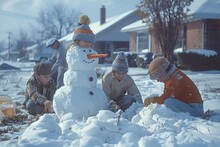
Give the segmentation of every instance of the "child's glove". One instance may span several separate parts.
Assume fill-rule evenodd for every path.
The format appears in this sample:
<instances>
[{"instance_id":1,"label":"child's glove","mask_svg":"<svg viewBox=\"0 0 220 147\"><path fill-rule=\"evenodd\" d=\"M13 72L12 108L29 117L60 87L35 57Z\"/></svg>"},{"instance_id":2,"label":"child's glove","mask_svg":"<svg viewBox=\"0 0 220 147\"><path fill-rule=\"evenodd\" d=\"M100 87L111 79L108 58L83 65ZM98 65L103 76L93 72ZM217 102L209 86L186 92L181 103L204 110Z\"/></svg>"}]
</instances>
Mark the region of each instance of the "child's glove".
<instances>
[{"instance_id":1,"label":"child's glove","mask_svg":"<svg viewBox=\"0 0 220 147\"><path fill-rule=\"evenodd\" d=\"M120 108L119 104L118 106L117 104L114 100L110 100L108 104L109 110L114 111L112 112L117 112Z\"/></svg>"},{"instance_id":2,"label":"child's glove","mask_svg":"<svg viewBox=\"0 0 220 147\"><path fill-rule=\"evenodd\" d=\"M51 104L48 110L49 113L54 113L55 112L53 108L53 104Z\"/></svg>"},{"instance_id":3,"label":"child's glove","mask_svg":"<svg viewBox=\"0 0 220 147\"><path fill-rule=\"evenodd\" d=\"M44 110L45 112L49 112L49 110L50 110L52 106L52 102L48 100L47 100L43 103L44 105Z\"/></svg>"},{"instance_id":4,"label":"child's glove","mask_svg":"<svg viewBox=\"0 0 220 147\"><path fill-rule=\"evenodd\" d=\"M153 101L152 102L153 98L146 98L144 101L144 106L146 106L146 107L152 103Z\"/></svg>"},{"instance_id":5,"label":"child's glove","mask_svg":"<svg viewBox=\"0 0 220 147\"><path fill-rule=\"evenodd\" d=\"M146 98L150 98L159 97L159 95L157 94L152 94L150 95Z\"/></svg>"}]
</instances>

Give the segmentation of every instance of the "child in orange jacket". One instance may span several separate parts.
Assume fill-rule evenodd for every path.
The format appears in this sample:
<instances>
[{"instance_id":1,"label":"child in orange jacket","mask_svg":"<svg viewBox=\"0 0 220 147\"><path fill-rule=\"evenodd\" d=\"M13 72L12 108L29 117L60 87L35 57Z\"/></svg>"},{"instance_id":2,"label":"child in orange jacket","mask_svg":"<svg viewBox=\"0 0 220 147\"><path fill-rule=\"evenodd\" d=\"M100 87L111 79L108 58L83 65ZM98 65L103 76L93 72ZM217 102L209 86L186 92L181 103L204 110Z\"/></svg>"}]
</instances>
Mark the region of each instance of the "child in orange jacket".
<instances>
[{"instance_id":1,"label":"child in orange jacket","mask_svg":"<svg viewBox=\"0 0 220 147\"><path fill-rule=\"evenodd\" d=\"M182 111L183 112L188 112L190 115L195 116L202 116L203 114L203 101L200 94L198 89L192 80L186 75L178 69L177 69L175 65L170 64L170 63L166 58L162 57L158 57L151 62L149 66L149 71L150 79L165 83L164 92L161 96L157 96L146 98L144 101L145 106L147 106L152 103L164 104L169 108L174 111L178 112Z\"/></svg>"}]
</instances>

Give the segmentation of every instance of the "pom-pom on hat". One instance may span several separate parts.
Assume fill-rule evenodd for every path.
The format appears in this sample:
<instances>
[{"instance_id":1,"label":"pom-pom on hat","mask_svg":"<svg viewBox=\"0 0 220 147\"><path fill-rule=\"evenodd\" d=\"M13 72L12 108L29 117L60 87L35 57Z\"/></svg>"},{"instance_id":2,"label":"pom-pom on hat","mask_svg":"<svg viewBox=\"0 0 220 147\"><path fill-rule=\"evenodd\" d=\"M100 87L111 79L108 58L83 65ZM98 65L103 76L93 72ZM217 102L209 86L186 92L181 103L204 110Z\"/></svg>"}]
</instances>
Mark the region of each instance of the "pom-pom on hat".
<instances>
[{"instance_id":1,"label":"pom-pom on hat","mask_svg":"<svg viewBox=\"0 0 220 147\"><path fill-rule=\"evenodd\" d=\"M125 56L124 52L119 52L115 59L114 60L112 64L112 70L123 72L128 72L128 63L126 55Z\"/></svg>"},{"instance_id":2,"label":"pom-pom on hat","mask_svg":"<svg viewBox=\"0 0 220 147\"><path fill-rule=\"evenodd\" d=\"M34 73L41 75L47 75L51 74L51 68L50 64L46 63L39 63L35 65L34 69Z\"/></svg>"},{"instance_id":3,"label":"pom-pom on hat","mask_svg":"<svg viewBox=\"0 0 220 147\"><path fill-rule=\"evenodd\" d=\"M167 68L169 67L170 63L166 58L162 57L158 57L156 58L152 61L151 62L149 66L148 73L150 75L150 79L154 80L158 78L165 72L166 72Z\"/></svg>"},{"instance_id":4,"label":"pom-pom on hat","mask_svg":"<svg viewBox=\"0 0 220 147\"><path fill-rule=\"evenodd\" d=\"M93 32L90 28L89 26L90 20L88 16L87 15L84 15L80 16L79 24L77 28L75 30L73 36L73 41L77 40L81 40L94 43L95 41L95 36Z\"/></svg>"},{"instance_id":5,"label":"pom-pom on hat","mask_svg":"<svg viewBox=\"0 0 220 147\"><path fill-rule=\"evenodd\" d=\"M56 38L51 38L46 42L46 46L47 48L54 44L57 40Z\"/></svg>"}]
</instances>

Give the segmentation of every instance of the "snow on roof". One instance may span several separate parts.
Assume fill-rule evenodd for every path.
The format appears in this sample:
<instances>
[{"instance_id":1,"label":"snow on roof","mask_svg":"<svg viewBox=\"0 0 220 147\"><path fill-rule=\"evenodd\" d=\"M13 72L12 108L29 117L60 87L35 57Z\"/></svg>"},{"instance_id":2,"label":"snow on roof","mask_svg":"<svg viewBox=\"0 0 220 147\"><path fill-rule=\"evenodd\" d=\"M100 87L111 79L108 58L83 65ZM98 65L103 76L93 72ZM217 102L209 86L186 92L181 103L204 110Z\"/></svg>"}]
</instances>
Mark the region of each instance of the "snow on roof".
<instances>
[{"instance_id":1,"label":"snow on roof","mask_svg":"<svg viewBox=\"0 0 220 147\"><path fill-rule=\"evenodd\" d=\"M189 18L199 19L204 18L220 19L220 0L194 0L194 1L189 8L191 10L188 12ZM142 19L131 24L126 26L121 29L122 32L130 32L139 30L143 29L147 29L149 26L145 23L142 22Z\"/></svg>"},{"instance_id":2,"label":"snow on roof","mask_svg":"<svg viewBox=\"0 0 220 147\"><path fill-rule=\"evenodd\" d=\"M136 9L132 10L131 10L124 13L120 15L116 16L106 19L106 22L103 24L101 26L99 21L92 23L89 25L94 34L96 35L101 32L113 25L122 19L129 15L135 11L137 10ZM71 33L67 35L60 39L58 40L61 41L70 41L72 40L72 36L73 34Z\"/></svg>"},{"instance_id":3,"label":"snow on roof","mask_svg":"<svg viewBox=\"0 0 220 147\"><path fill-rule=\"evenodd\" d=\"M206 57L215 56L217 55L217 52L213 50L205 49L190 49L184 50L181 48L177 48L179 49L176 49L175 48L174 53L179 53L183 52L190 53L194 53L206 56Z\"/></svg>"},{"instance_id":4,"label":"snow on roof","mask_svg":"<svg viewBox=\"0 0 220 147\"><path fill-rule=\"evenodd\" d=\"M46 48L46 42L48 41L44 40L46 41L42 41L39 46L39 44L37 44L37 43L31 46L29 46L28 45L27 50L30 50L35 49L41 45L45 46Z\"/></svg>"},{"instance_id":5,"label":"snow on roof","mask_svg":"<svg viewBox=\"0 0 220 147\"><path fill-rule=\"evenodd\" d=\"M188 13L189 17L190 16L189 18L198 19L204 18L205 20L206 18L213 19L220 19L220 0L194 0L194 1L189 8L191 10Z\"/></svg>"},{"instance_id":6,"label":"snow on roof","mask_svg":"<svg viewBox=\"0 0 220 147\"><path fill-rule=\"evenodd\" d=\"M216 56L217 54L217 52L213 50L201 49L189 49L191 50L186 50L186 53L195 53L209 57L212 56Z\"/></svg>"},{"instance_id":7,"label":"snow on roof","mask_svg":"<svg viewBox=\"0 0 220 147\"><path fill-rule=\"evenodd\" d=\"M131 32L136 31L141 29L139 28L143 29L147 29L149 26L141 20L139 20L135 22L122 28L121 31L122 32Z\"/></svg>"}]
</instances>

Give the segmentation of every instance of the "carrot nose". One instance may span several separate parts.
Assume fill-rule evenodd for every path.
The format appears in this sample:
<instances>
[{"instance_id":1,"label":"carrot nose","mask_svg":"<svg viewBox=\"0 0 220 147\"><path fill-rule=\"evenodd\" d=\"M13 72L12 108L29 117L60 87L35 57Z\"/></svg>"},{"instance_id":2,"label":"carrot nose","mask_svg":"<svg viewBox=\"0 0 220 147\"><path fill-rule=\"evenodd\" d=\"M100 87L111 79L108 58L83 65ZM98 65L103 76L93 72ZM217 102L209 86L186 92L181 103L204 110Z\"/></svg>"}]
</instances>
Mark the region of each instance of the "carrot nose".
<instances>
[{"instance_id":1,"label":"carrot nose","mask_svg":"<svg viewBox=\"0 0 220 147\"><path fill-rule=\"evenodd\" d=\"M109 54L88 54L87 57L88 59L97 58L102 58L107 56Z\"/></svg>"}]
</instances>

